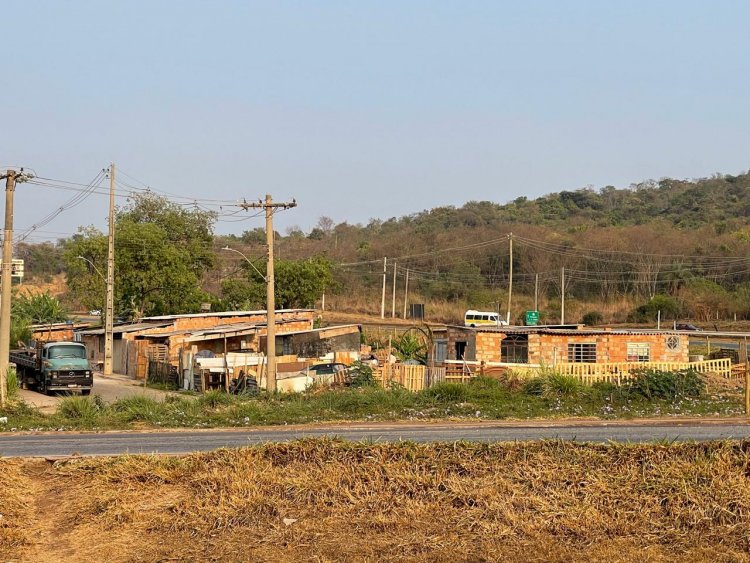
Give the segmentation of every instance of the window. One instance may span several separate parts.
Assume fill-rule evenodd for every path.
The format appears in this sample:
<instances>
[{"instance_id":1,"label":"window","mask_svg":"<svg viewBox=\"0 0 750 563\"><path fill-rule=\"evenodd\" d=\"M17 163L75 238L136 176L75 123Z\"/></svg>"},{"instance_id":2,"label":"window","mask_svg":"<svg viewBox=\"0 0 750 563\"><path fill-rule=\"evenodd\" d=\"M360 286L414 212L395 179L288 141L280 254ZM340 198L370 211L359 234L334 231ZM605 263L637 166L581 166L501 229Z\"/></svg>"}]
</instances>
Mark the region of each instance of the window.
<instances>
[{"instance_id":1,"label":"window","mask_svg":"<svg viewBox=\"0 0 750 563\"><path fill-rule=\"evenodd\" d=\"M647 343L627 343L627 361L638 362L646 362L650 361L650 345Z\"/></svg>"},{"instance_id":2,"label":"window","mask_svg":"<svg viewBox=\"0 0 750 563\"><path fill-rule=\"evenodd\" d=\"M667 348L671 351L675 351L679 349L680 345L680 337L676 335L671 335L667 337L666 344Z\"/></svg>"},{"instance_id":3,"label":"window","mask_svg":"<svg viewBox=\"0 0 750 563\"><path fill-rule=\"evenodd\" d=\"M501 341L501 361L509 363L528 363L528 335L509 335Z\"/></svg>"},{"instance_id":4,"label":"window","mask_svg":"<svg viewBox=\"0 0 750 563\"><path fill-rule=\"evenodd\" d=\"M568 362L575 363L596 363L596 343L572 343L568 345Z\"/></svg>"},{"instance_id":5,"label":"window","mask_svg":"<svg viewBox=\"0 0 750 563\"><path fill-rule=\"evenodd\" d=\"M481 320L486 321L490 320L488 315L482 315L481 318Z\"/></svg>"}]
</instances>

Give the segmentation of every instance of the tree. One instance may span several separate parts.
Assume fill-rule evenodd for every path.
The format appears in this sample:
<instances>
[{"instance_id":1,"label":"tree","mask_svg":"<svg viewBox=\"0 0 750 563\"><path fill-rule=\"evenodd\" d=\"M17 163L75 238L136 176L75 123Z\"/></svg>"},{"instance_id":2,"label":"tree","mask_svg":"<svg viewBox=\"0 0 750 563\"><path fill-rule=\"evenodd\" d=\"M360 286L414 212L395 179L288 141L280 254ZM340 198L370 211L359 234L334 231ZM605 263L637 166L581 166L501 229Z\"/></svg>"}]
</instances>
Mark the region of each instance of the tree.
<instances>
[{"instance_id":1,"label":"tree","mask_svg":"<svg viewBox=\"0 0 750 563\"><path fill-rule=\"evenodd\" d=\"M302 261L280 260L275 262L275 298L277 308L306 308L313 307L317 299L329 288L333 286L332 264L324 258L315 258ZM266 304L266 291L264 279L248 265L244 266L246 276L245 280L225 280L222 284L222 293L225 304L232 308L264 308ZM265 269L260 270L265 275Z\"/></svg>"},{"instance_id":2,"label":"tree","mask_svg":"<svg viewBox=\"0 0 750 563\"><path fill-rule=\"evenodd\" d=\"M214 254L212 249L214 213L185 208L155 194L143 194L135 197L131 203L117 212L115 231L115 288L116 314L136 319L146 315L152 315L197 312L207 296L199 286L204 272L213 266ZM64 252L69 287L74 297L89 308L104 308L107 237L96 229L85 228L66 243Z\"/></svg>"},{"instance_id":3,"label":"tree","mask_svg":"<svg viewBox=\"0 0 750 563\"><path fill-rule=\"evenodd\" d=\"M12 303L12 316L21 319L25 319L32 324L42 324L68 321L68 313L57 298L46 292L46 293L33 295L29 294L21 294L16 296Z\"/></svg>"},{"instance_id":4,"label":"tree","mask_svg":"<svg viewBox=\"0 0 750 563\"><path fill-rule=\"evenodd\" d=\"M335 223L330 217L326 216L321 216L317 222L316 227L322 231L325 235L329 235L333 230Z\"/></svg>"}]
</instances>

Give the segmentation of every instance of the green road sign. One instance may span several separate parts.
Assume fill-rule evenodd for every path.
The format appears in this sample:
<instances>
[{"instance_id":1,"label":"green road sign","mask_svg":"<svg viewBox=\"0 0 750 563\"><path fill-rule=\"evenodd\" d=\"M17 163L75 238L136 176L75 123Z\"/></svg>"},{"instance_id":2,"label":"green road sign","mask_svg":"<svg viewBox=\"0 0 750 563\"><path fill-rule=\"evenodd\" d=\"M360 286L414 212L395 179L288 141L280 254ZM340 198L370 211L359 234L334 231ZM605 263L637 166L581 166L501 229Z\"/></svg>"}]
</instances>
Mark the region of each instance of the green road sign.
<instances>
[{"instance_id":1,"label":"green road sign","mask_svg":"<svg viewBox=\"0 0 750 563\"><path fill-rule=\"evenodd\" d=\"M539 311L525 311L525 326L537 326L539 319Z\"/></svg>"}]
</instances>

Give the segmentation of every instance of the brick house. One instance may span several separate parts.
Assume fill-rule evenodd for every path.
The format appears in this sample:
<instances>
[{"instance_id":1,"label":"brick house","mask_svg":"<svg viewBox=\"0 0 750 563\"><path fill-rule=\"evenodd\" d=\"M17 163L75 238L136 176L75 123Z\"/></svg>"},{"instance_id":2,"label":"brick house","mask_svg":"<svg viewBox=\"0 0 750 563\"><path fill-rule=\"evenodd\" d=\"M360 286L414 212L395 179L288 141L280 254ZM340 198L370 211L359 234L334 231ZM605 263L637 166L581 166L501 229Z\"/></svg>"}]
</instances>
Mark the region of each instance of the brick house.
<instances>
[{"instance_id":1,"label":"brick house","mask_svg":"<svg viewBox=\"0 0 750 563\"><path fill-rule=\"evenodd\" d=\"M181 348L194 346L199 350L210 350L216 353L241 350L262 351L265 347L260 338L266 335L266 311L237 311L145 317L140 322L115 326L113 332L113 372L140 378L145 377L149 356L177 365ZM314 309L285 309L276 311L277 333L307 330L313 329ZM102 365L104 357L104 329L78 331L75 337L86 345L88 357L93 363Z\"/></svg>"},{"instance_id":2,"label":"brick house","mask_svg":"<svg viewBox=\"0 0 750 563\"><path fill-rule=\"evenodd\" d=\"M676 331L625 329L605 329L538 327L489 327L471 328L460 326L449 326L447 333L447 356L449 360L482 361L486 362L553 365L559 363L598 363L646 361L657 362L688 362L689 336Z\"/></svg>"}]
</instances>

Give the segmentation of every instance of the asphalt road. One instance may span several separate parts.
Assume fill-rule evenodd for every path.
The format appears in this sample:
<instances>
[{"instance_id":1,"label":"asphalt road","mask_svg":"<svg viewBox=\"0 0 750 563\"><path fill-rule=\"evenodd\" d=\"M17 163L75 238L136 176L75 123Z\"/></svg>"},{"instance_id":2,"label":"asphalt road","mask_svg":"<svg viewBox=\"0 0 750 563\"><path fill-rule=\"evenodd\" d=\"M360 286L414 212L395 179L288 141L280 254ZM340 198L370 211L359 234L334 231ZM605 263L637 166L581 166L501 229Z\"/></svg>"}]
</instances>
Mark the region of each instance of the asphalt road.
<instances>
[{"instance_id":1,"label":"asphalt road","mask_svg":"<svg viewBox=\"0 0 750 563\"><path fill-rule=\"evenodd\" d=\"M478 442L495 442L549 439L573 440L583 442L608 442L697 441L750 438L750 425L734 421L727 423L600 423L557 425L546 423L520 424L443 424L335 425L296 428L270 427L243 430L77 433L0 434L0 457L51 457L77 455L112 455L134 453L181 454L196 451L208 451L226 447L238 447L269 442L281 442L301 438L336 437L354 441L389 442L404 440L419 442L441 442L463 440Z\"/></svg>"}]
</instances>

